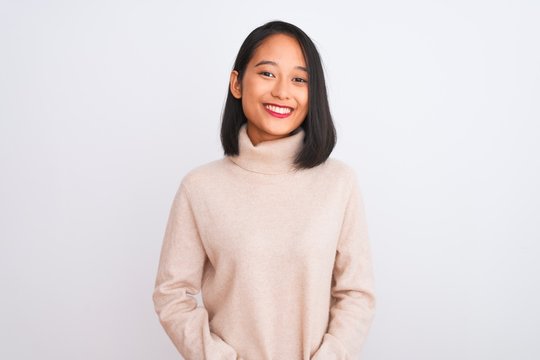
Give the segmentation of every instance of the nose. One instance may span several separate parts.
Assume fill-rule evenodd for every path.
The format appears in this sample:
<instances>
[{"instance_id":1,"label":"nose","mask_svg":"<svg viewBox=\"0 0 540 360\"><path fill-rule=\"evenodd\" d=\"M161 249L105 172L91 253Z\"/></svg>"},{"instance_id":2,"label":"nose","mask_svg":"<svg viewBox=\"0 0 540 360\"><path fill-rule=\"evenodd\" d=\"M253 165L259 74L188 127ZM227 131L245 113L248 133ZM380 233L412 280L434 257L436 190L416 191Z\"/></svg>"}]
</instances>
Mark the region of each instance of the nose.
<instances>
[{"instance_id":1,"label":"nose","mask_svg":"<svg viewBox=\"0 0 540 360\"><path fill-rule=\"evenodd\" d=\"M289 83L285 77L282 77L276 81L271 93L274 97L281 99L289 99Z\"/></svg>"}]
</instances>

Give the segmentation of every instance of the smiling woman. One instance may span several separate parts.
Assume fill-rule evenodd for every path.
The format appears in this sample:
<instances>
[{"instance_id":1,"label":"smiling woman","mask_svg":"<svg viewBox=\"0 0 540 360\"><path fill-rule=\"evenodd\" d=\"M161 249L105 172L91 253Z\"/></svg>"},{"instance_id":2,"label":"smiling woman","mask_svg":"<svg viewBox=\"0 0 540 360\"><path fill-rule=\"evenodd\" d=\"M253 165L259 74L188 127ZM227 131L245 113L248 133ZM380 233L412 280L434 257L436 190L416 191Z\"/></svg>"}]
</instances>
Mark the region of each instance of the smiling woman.
<instances>
[{"instance_id":1,"label":"smiling woman","mask_svg":"<svg viewBox=\"0 0 540 360\"><path fill-rule=\"evenodd\" d=\"M249 121L247 125L247 133L255 146L262 141L273 140L287 136L303 122L307 114L308 108L308 74L302 50L297 40L293 37L283 34L277 34L268 37L256 50L252 58L247 65L241 83L238 70L232 70L230 84L231 92L235 98L241 99L243 111Z\"/></svg>"},{"instance_id":2,"label":"smiling woman","mask_svg":"<svg viewBox=\"0 0 540 360\"><path fill-rule=\"evenodd\" d=\"M222 118L221 133L224 157L192 169L182 179L173 201L164 237L153 297L155 309L166 332L185 359L266 360L351 360L359 355L374 316L375 300L370 250L364 206L355 170L344 162L329 156L336 142L335 130L329 109L324 76L318 52L310 38L296 25L274 20L253 30L242 44L230 75L227 98ZM204 305L199 307L194 296L201 291Z\"/></svg>"},{"instance_id":3,"label":"smiling woman","mask_svg":"<svg viewBox=\"0 0 540 360\"><path fill-rule=\"evenodd\" d=\"M336 143L336 133L329 107L324 73L317 48L307 34L295 25L280 21L272 21L250 32L240 48L231 73L227 98L223 114L221 130L221 139L225 155L232 156L238 155L239 136L242 125L246 125L252 144L257 145L263 140L278 139L300 130L305 132L303 144L294 161L295 167L307 169L321 164L327 160ZM276 121L276 116L272 117L267 116L287 112L283 107L290 108L292 115L285 117L286 121Z\"/></svg>"}]
</instances>

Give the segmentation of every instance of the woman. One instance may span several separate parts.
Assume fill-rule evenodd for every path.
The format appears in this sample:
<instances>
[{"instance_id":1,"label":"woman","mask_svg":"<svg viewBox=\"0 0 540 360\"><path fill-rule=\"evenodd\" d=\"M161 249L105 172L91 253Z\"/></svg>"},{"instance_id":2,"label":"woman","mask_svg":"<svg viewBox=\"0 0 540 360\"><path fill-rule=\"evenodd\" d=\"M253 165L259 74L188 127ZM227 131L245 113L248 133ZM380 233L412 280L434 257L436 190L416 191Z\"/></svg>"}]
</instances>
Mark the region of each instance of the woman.
<instances>
[{"instance_id":1,"label":"woman","mask_svg":"<svg viewBox=\"0 0 540 360\"><path fill-rule=\"evenodd\" d=\"M363 203L355 171L343 161L329 157L336 140L335 130L329 109L322 66L316 47L302 30L288 22L272 21L253 30L241 46L231 73L228 94L222 120L221 139L225 156L189 171L183 178L173 201L164 237L153 298L155 309L166 332L185 359L242 359L247 360L354 359L358 357L374 316L375 302L371 258ZM202 290L203 306L198 306L194 296Z\"/></svg>"}]
</instances>

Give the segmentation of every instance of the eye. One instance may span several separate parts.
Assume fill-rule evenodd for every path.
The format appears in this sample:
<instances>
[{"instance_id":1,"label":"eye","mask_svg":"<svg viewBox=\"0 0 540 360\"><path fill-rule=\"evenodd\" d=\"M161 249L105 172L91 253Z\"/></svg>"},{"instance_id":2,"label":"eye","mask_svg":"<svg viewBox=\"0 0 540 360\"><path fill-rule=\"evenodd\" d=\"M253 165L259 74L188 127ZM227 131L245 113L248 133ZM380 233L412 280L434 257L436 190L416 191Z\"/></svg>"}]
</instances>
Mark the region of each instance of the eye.
<instances>
[{"instance_id":1,"label":"eye","mask_svg":"<svg viewBox=\"0 0 540 360\"><path fill-rule=\"evenodd\" d=\"M271 73L267 71L263 71L258 74L260 74L267 77L273 77L275 76Z\"/></svg>"},{"instance_id":2,"label":"eye","mask_svg":"<svg viewBox=\"0 0 540 360\"><path fill-rule=\"evenodd\" d=\"M295 82L306 83L307 83L307 80L299 77L297 77L293 79Z\"/></svg>"}]
</instances>

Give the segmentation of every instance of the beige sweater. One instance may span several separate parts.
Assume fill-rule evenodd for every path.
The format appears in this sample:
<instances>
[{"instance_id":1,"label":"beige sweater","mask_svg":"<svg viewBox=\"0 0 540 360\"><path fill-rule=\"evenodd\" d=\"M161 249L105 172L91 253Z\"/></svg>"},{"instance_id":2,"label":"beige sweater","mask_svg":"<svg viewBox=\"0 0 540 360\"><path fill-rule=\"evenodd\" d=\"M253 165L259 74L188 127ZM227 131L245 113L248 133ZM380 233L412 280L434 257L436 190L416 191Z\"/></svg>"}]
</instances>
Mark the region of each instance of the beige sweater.
<instances>
[{"instance_id":1,"label":"beige sweater","mask_svg":"<svg viewBox=\"0 0 540 360\"><path fill-rule=\"evenodd\" d=\"M294 172L292 164L295 154L303 146L304 129L284 138L262 142L253 147L243 124L239 136L240 155L233 157L228 156L196 167L184 176L173 200L163 241L153 300L161 324L181 355L187 360L207 359L212 360L332 360L357 359L374 317L375 302L372 266L364 206L355 171L343 161L331 158L315 168ZM195 296L201 290L204 306L198 306Z\"/></svg>"}]
</instances>

